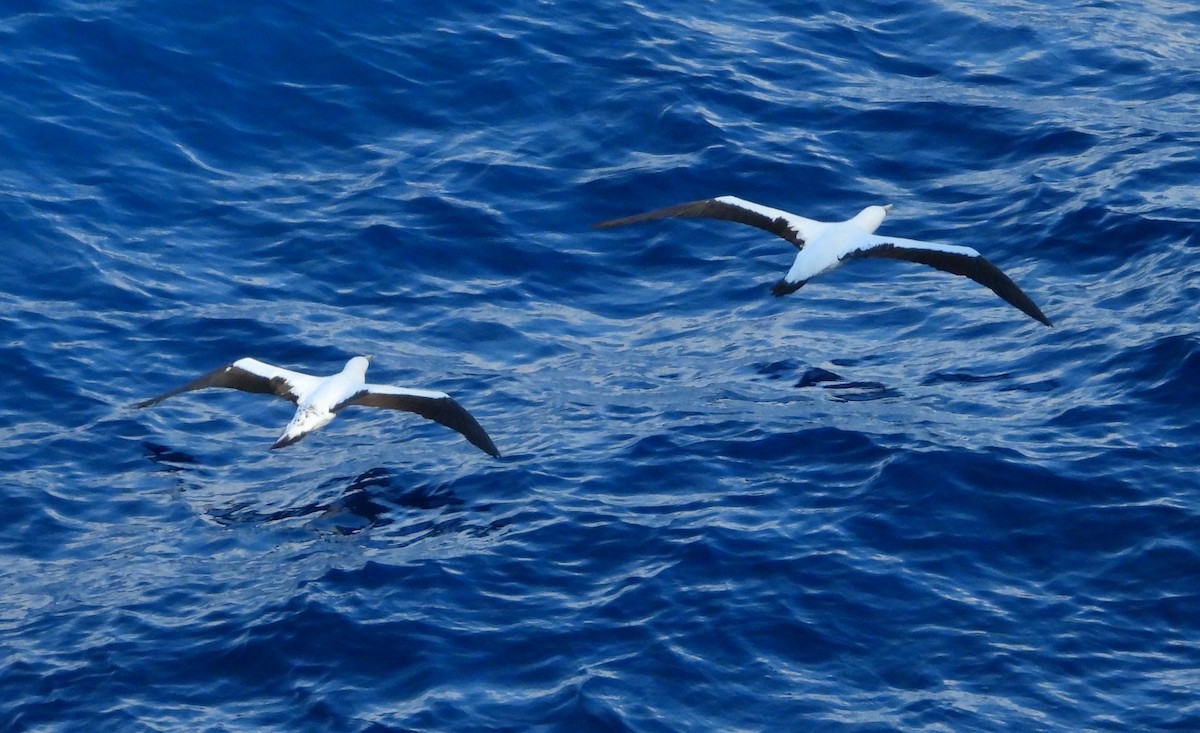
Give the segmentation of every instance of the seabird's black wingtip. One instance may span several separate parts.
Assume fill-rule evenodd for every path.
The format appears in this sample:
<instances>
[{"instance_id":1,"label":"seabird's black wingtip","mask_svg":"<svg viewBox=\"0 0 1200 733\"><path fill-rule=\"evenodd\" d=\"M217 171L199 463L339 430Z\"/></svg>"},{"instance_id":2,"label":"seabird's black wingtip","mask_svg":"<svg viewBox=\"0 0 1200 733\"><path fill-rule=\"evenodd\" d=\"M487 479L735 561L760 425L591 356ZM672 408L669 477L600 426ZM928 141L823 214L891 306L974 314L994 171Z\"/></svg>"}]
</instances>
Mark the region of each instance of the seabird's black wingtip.
<instances>
[{"instance_id":1,"label":"seabird's black wingtip","mask_svg":"<svg viewBox=\"0 0 1200 733\"><path fill-rule=\"evenodd\" d=\"M790 283L785 279L781 279L771 287L771 291L772 295L778 298L792 293L801 288L808 281L801 281L797 283Z\"/></svg>"},{"instance_id":2,"label":"seabird's black wingtip","mask_svg":"<svg viewBox=\"0 0 1200 733\"><path fill-rule=\"evenodd\" d=\"M486 433L479 435L474 435L468 436L468 441L493 458L497 459L501 458L501 454L494 443Z\"/></svg>"},{"instance_id":3,"label":"seabird's black wingtip","mask_svg":"<svg viewBox=\"0 0 1200 733\"><path fill-rule=\"evenodd\" d=\"M1007 280L1012 289L1004 288L998 289L989 285L993 291L1000 295L1003 299L1030 317L1048 327L1053 327L1052 323L1032 300L1012 282Z\"/></svg>"},{"instance_id":4,"label":"seabird's black wingtip","mask_svg":"<svg viewBox=\"0 0 1200 733\"><path fill-rule=\"evenodd\" d=\"M605 229L619 227L644 221L657 217L651 217L641 214L596 222L589 225L594 229ZM658 212L649 212L653 214Z\"/></svg>"},{"instance_id":5,"label":"seabird's black wingtip","mask_svg":"<svg viewBox=\"0 0 1200 733\"><path fill-rule=\"evenodd\" d=\"M271 447L272 450L287 447L297 442L304 437L305 434L301 434L296 436L284 436L279 438Z\"/></svg>"},{"instance_id":6,"label":"seabird's black wingtip","mask_svg":"<svg viewBox=\"0 0 1200 733\"><path fill-rule=\"evenodd\" d=\"M1044 314L1031 300L1027 298L1030 307L1027 309L1018 305L1018 307L1036 320L1048 327L1053 327L1053 323Z\"/></svg>"}]
</instances>

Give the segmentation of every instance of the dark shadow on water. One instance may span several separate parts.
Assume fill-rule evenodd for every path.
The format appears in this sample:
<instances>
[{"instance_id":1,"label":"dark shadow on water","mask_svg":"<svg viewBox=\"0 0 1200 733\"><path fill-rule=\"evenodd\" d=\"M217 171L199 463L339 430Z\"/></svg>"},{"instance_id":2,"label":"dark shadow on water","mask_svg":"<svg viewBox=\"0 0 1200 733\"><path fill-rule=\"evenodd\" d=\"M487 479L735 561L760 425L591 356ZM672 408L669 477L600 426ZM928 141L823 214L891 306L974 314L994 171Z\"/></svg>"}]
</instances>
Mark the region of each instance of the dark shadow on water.
<instances>
[{"instance_id":1,"label":"dark shadow on water","mask_svg":"<svg viewBox=\"0 0 1200 733\"><path fill-rule=\"evenodd\" d=\"M841 376L828 370L817 367L811 367L804 372L794 386L798 388L803 388L812 386L826 382L839 382L843 379Z\"/></svg>"},{"instance_id":2,"label":"dark shadow on water","mask_svg":"<svg viewBox=\"0 0 1200 733\"><path fill-rule=\"evenodd\" d=\"M413 535L404 545L426 537L455 533L483 536L503 527L506 522L495 521L481 524L473 518L479 514L490 512L491 507L482 505L466 508L466 502L445 485L405 487L386 467L375 467L355 476L339 476L323 481L316 492L320 496L337 496L333 499L268 511L258 503L242 500L208 510L205 515L219 525L229 527L302 520L312 530L340 535L352 535L365 530L403 523L402 534ZM191 471L199 467L199 462L193 455L144 440L143 445L147 459L157 464L160 471L171 473Z\"/></svg>"},{"instance_id":3,"label":"dark shadow on water","mask_svg":"<svg viewBox=\"0 0 1200 733\"><path fill-rule=\"evenodd\" d=\"M197 459L192 455L169 448L165 446L147 441L142 442L148 460L160 464L160 470L167 472L176 472L185 470L186 466L198 463Z\"/></svg>"},{"instance_id":4,"label":"dark shadow on water","mask_svg":"<svg viewBox=\"0 0 1200 733\"><path fill-rule=\"evenodd\" d=\"M790 359L756 365L756 374L771 380L780 380L795 372L800 373L793 387L799 389L814 387L830 390L830 399L839 402L853 402L877 400L902 396L901 392L880 382L872 381L848 381L839 374L825 368L812 366L805 368L799 363Z\"/></svg>"},{"instance_id":5,"label":"dark shadow on water","mask_svg":"<svg viewBox=\"0 0 1200 733\"><path fill-rule=\"evenodd\" d=\"M785 377L800 368L800 364L791 359L784 359L782 360L756 365L756 373L770 380L777 380Z\"/></svg>"},{"instance_id":6,"label":"dark shadow on water","mask_svg":"<svg viewBox=\"0 0 1200 733\"><path fill-rule=\"evenodd\" d=\"M1012 375L1004 373L980 375L964 372L942 371L935 371L923 379L921 383L922 387L948 383L955 384L969 384L995 382L1010 379Z\"/></svg>"},{"instance_id":7,"label":"dark shadow on water","mask_svg":"<svg viewBox=\"0 0 1200 733\"><path fill-rule=\"evenodd\" d=\"M842 382L834 384L822 385L826 389L837 391L830 396L834 401L843 402L871 401L902 396L900 390L889 387L879 382L867 381L863 382Z\"/></svg>"},{"instance_id":8,"label":"dark shadow on water","mask_svg":"<svg viewBox=\"0 0 1200 733\"><path fill-rule=\"evenodd\" d=\"M433 536L456 533L468 533L474 536L482 536L502 527L502 522L479 523L471 521L475 514L490 511L485 505L465 511L466 502L445 486L421 486L408 488L400 486L388 468L376 467L354 477L339 477L322 482L319 493L325 495L341 489L332 501L318 501L277 510L264 510L244 501L207 512L213 521L224 526L267 524L303 519L309 529L340 535L353 535L365 530L397 525L403 525L402 534L408 536L403 545Z\"/></svg>"},{"instance_id":9,"label":"dark shadow on water","mask_svg":"<svg viewBox=\"0 0 1200 733\"><path fill-rule=\"evenodd\" d=\"M901 391L876 381L847 381L840 375L829 370L818 367L810 367L803 372L793 387L798 388L806 388L818 386L831 392L831 399L838 402L848 402L869 401L901 396Z\"/></svg>"},{"instance_id":10,"label":"dark shadow on water","mask_svg":"<svg viewBox=\"0 0 1200 733\"><path fill-rule=\"evenodd\" d=\"M1061 384L1058 380L1052 379L1044 379L1031 382L1024 384L1018 384L1004 387L1003 391L1017 391L1033 393L1042 393L1053 392L1061 388Z\"/></svg>"}]
</instances>

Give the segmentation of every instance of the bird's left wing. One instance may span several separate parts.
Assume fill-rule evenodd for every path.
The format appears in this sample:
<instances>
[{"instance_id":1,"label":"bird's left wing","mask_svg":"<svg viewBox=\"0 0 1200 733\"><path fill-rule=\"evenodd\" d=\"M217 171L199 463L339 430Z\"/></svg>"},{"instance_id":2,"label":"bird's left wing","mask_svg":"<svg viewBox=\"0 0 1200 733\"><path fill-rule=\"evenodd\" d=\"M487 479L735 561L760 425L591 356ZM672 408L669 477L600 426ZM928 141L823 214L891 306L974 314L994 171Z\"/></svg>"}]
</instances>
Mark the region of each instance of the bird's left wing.
<instances>
[{"instance_id":1,"label":"bird's left wing","mask_svg":"<svg viewBox=\"0 0 1200 733\"><path fill-rule=\"evenodd\" d=\"M1036 320L1048 326L1053 325L1039 308L1010 278L973 248L960 246L939 244L901 238L871 235L865 239L862 247L843 255L842 259L863 258L883 258L905 260L927 265L946 272L967 277L989 288L1004 300Z\"/></svg>"},{"instance_id":2,"label":"bird's left wing","mask_svg":"<svg viewBox=\"0 0 1200 733\"><path fill-rule=\"evenodd\" d=\"M442 392L381 385L367 384L364 389L336 406L335 411L349 405L357 405L402 410L414 413L457 431L475 446L494 457L500 457L500 453L489 436L475 418L448 395Z\"/></svg>"}]
</instances>

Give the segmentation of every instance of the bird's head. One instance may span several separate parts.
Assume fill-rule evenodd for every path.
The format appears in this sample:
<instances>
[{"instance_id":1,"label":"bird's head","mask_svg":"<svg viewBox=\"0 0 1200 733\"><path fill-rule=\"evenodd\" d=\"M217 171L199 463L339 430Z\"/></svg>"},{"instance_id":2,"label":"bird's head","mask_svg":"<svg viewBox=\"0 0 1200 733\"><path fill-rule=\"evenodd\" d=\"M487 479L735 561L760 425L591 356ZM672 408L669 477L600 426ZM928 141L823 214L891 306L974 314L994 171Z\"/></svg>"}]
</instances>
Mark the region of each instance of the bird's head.
<instances>
[{"instance_id":1,"label":"bird's head","mask_svg":"<svg viewBox=\"0 0 1200 733\"><path fill-rule=\"evenodd\" d=\"M352 371L357 373L361 376L365 374L370 361L374 359L373 355L360 355L350 359L347 363L344 371Z\"/></svg>"},{"instance_id":2,"label":"bird's head","mask_svg":"<svg viewBox=\"0 0 1200 733\"><path fill-rule=\"evenodd\" d=\"M888 213L893 208L891 204L885 205L878 205L866 207L850 221L869 234L874 232L881 224Z\"/></svg>"}]
</instances>

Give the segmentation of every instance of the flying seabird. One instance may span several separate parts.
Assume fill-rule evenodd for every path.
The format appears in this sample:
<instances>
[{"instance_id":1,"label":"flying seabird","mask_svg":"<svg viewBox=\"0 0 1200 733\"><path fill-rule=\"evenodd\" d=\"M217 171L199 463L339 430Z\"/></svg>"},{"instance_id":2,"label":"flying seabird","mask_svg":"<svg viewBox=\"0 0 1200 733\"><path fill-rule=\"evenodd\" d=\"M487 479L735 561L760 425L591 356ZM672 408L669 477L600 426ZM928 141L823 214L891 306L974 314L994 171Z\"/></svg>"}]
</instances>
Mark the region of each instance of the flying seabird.
<instances>
[{"instance_id":1,"label":"flying seabird","mask_svg":"<svg viewBox=\"0 0 1200 733\"><path fill-rule=\"evenodd\" d=\"M678 205L628 217L601 222L593 226L607 228L672 217L720 219L746 224L768 231L788 241L799 250L789 272L771 288L776 297L795 292L814 277L835 269L848 259L883 258L913 261L969 278L989 288L1006 301L1031 317L1048 326L1053 325L1027 295L1005 274L973 248L873 234L893 206L869 206L851 219L841 222L821 222L731 196L722 196Z\"/></svg>"},{"instance_id":2,"label":"flying seabird","mask_svg":"<svg viewBox=\"0 0 1200 733\"><path fill-rule=\"evenodd\" d=\"M491 439L470 413L444 392L365 383L365 375L371 356L356 356L348 361L341 372L327 377L314 376L277 367L252 358L242 358L229 365L217 369L189 383L153 398L134 404L135 409L149 407L180 393L214 387L228 388L254 393L272 394L296 404L296 414L272 448L281 448L297 442L311 432L326 425L344 408L351 405L397 409L415 413L459 432L474 445L495 458L501 456Z\"/></svg>"}]
</instances>

